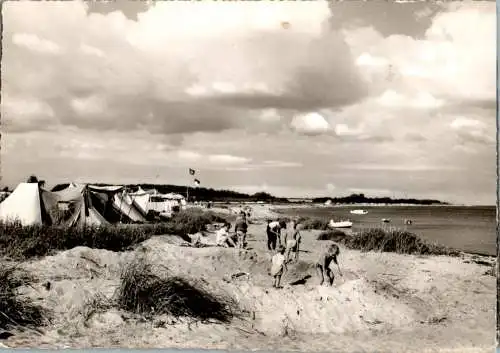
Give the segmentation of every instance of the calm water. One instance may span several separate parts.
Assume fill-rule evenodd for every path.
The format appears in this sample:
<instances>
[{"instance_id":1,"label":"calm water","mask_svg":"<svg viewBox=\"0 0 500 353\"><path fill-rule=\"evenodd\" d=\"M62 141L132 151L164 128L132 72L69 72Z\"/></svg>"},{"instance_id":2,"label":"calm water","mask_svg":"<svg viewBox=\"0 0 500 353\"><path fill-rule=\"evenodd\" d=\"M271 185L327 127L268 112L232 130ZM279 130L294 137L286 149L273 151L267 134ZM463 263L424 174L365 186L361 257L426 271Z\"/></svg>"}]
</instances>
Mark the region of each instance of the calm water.
<instances>
[{"instance_id":1,"label":"calm water","mask_svg":"<svg viewBox=\"0 0 500 353\"><path fill-rule=\"evenodd\" d=\"M355 231L372 227L395 227L408 230L419 235L428 240L464 251L492 255L496 255L496 210L494 206L488 207L438 206L428 207L424 206L370 207L348 206L341 207L290 208L280 211L290 215L313 216L329 219L350 219L354 223L352 229ZM365 215L356 215L349 212L354 209L363 209L369 212ZM414 223L405 227L403 219L411 219ZM391 223L388 225L381 222L383 218L391 219Z\"/></svg>"}]
</instances>

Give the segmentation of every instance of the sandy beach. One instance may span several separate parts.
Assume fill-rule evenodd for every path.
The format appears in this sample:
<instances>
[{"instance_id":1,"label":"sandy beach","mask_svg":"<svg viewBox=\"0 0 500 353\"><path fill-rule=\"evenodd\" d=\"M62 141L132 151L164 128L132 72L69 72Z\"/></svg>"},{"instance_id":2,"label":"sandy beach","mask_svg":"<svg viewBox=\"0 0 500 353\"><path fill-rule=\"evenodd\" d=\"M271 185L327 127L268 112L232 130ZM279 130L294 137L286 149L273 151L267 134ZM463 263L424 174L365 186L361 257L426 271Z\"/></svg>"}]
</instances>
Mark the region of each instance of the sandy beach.
<instances>
[{"instance_id":1,"label":"sandy beach","mask_svg":"<svg viewBox=\"0 0 500 353\"><path fill-rule=\"evenodd\" d=\"M139 245L135 250L121 253L80 247L21 264L37 281L31 286L22 288L21 292L55 313L53 322L40 333L29 331L16 334L3 342L9 347L63 348L114 347L141 348L192 348L262 350L336 351L435 352L489 352L494 348L496 283L494 275L488 274L495 259L470 255L458 257L435 256L431 257L355 251L341 247L340 263L344 276L337 275L333 287L321 287L315 275L313 264L325 242L315 240L319 231L303 231L303 244L298 263L291 265L283 280L284 289L273 289L269 274L270 254L266 249L264 217L273 216L268 207L253 207L253 218L249 230L249 250L239 255L235 248L194 248L185 246L180 238L172 236L156 236ZM162 316L148 321L114 309L92 315L85 314L86 303L98 294L111 298L117 287L122 266L139 256L145 258L159 275L180 275L203 280L214 292L223 291L234 296L248 315L229 324L198 323L189 324L179 319ZM52 283L49 291L42 286L47 281ZM243 276L232 278L237 272ZM302 279L301 284L290 284Z\"/></svg>"}]
</instances>

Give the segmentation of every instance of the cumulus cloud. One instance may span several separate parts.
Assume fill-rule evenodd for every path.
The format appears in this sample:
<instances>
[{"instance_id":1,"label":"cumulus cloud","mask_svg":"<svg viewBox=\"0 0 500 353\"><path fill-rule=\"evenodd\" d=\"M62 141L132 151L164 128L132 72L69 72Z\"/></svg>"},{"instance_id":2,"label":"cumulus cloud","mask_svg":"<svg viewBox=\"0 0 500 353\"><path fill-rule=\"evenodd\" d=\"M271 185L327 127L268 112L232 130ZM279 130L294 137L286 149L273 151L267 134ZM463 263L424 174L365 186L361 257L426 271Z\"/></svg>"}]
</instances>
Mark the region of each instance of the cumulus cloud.
<instances>
[{"instance_id":1,"label":"cumulus cloud","mask_svg":"<svg viewBox=\"0 0 500 353\"><path fill-rule=\"evenodd\" d=\"M363 93L363 85L350 58L349 49L341 37L328 30L329 11L326 3L263 4L253 3L229 3L225 4L169 2L158 3L137 15L137 21L129 19L121 12L87 14L88 5L81 2L67 3L9 3L4 6L4 91L11 94L28 94L38 97L53 108L58 124L76 126L86 129L116 129L117 121L121 130L145 129L154 133L186 133L199 130L214 131L248 127L242 120L251 119L265 127L266 123L252 109L285 109L306 110L319 105L342 105L356 101ZM59 55L46 58L37 56L41 51ZM343 90L334 89L338 81L345 81ZM285 31L280 24L284 21L291 24ZM21 50L20 45L30 47L31 51ZM24 128L29 129L29 124L23 124ZM92 119L99 113L100 119Z\"/></svg>"},{"instance_id":2,"label":"cumulus cloud","mask_svg":"<svg viewBox=\"0 0 500 353\"><path fill-rule=\"evenodd\" d=\"M328 184L335 185L335 195L353 188L385 190L410 189L416 196L434 193L488 198L494 188L495 94L495 6L487 2L448 4L373 2L357 4L353 2L243 2L221 3L157 2L153 5L112 3L101 5L77 2L6 2L3 7L2 100L2 164L8 180L24 179L26 173L47 173L46 179L89 177L127 181L147 180L186 183L186 167L193 166L203 174L203 184L218 187L239 184L258 188L266 184L270 192L295 195L328 193ZM56 168L62 163L69 168Z\"/></svg>"},{"instance_id":3,"label":"cumulus cloud","mask_svg":"<svg viewBox=\"0 0 500 353\"><path fill-rule=\"evenodd\" d=\"M298 115L292 120L291 125L294 130L300 133L308 135L315 135L325 133L330 130L330 125L324 117L318 113L313 112L311 113Z\"/></svg>"}]
</instances>

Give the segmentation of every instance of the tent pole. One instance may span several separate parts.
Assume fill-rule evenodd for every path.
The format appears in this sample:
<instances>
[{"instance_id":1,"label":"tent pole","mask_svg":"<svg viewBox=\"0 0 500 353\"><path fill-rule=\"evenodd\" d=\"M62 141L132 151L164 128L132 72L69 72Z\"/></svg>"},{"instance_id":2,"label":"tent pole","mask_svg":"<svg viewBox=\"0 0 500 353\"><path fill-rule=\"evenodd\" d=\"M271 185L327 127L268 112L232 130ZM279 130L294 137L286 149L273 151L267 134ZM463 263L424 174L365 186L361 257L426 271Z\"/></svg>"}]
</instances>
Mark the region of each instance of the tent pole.
<instances>
[{"instance_id":1,"label":"tent pole","mask_svg":"<svg viewBox=\"0 0 500 353\"><path fill-rule=\"evenodd\" d=\"M186 201L189 202L189 186L187 186L187 194Z\"/></svg>"}]
</instances>

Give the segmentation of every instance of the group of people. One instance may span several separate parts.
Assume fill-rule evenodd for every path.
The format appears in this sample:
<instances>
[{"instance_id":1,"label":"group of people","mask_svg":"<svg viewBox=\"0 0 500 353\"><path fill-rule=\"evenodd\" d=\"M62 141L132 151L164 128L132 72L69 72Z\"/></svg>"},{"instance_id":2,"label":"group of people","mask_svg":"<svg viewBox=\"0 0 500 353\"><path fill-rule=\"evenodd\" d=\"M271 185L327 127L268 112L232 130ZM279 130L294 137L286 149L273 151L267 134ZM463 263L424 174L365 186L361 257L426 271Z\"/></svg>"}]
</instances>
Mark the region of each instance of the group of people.
<instances>
[{"instance_id":1,"label":"group of people","mask_svg":"<svg viewBox=\"0 0 500 353\"><path fill-rule=\"evenodd\" d=\"M234 228L234 232L230 233L231 223L227 222L223 224L223 225L220 229L216 231L216 245L226 247L233 247L243 249L247 246L246 238L247 232L248 227L247 216L246 212L242 211L238 216Z\"/></svg>"},{"instance_id":2,"label":"group of people","mask_svg":"<svg viewBox=\"0 0 500 353\"><path fill-rule=\"evenodd\" d=\"M280 288L281 278L287 270L287 265L291 260L290 256L293 251L295 261L298 261L300 248L301 236L297 226L299 225L296 221L292 221L290 231L287 231L287 225L285 221L276 221L268 220L267 225L267 244L268 250L276 252L272 258L271 275L274 278L273 287ZM331 267L332 263L336 264L340 275L342 275L337 258L340 252L340 250L337 244L332 243L321 253L315 265L320 282L320 286L324 284L326 279L331 287L334 281L334 274ZM284 238L281 237L284 230Z\"/></svg>"},{"instance_id":3,"label":"group of people","mask_svg":"<svg viewBox=\"0 0 500 353\"><path fill-rule=\"evenodd\" d=\"M301 242L301 235L298 228L298 221L292 220L289 225L283 220L268 220L266 232L267 234L267 249L273 253L271 261L271 271L270 273L274 280L273 287L280 288L281 278L288 269L287 264L293 261L298 262ZM242 249L246 248L247 244L246 239L248 227L247 212L241 211L238 216L235 223L233 232L230 232L232 223L226 222L215 232L216 236L216 246L231 247ZM324 284L326 279L328 285L332 286L334 281L334 275L331 266L336 263L340 276L341 274L337 258L340 252L338 245L332 243L321 253L315 265L320 282L320 286Z\"/></svg>"}]
</instances>

